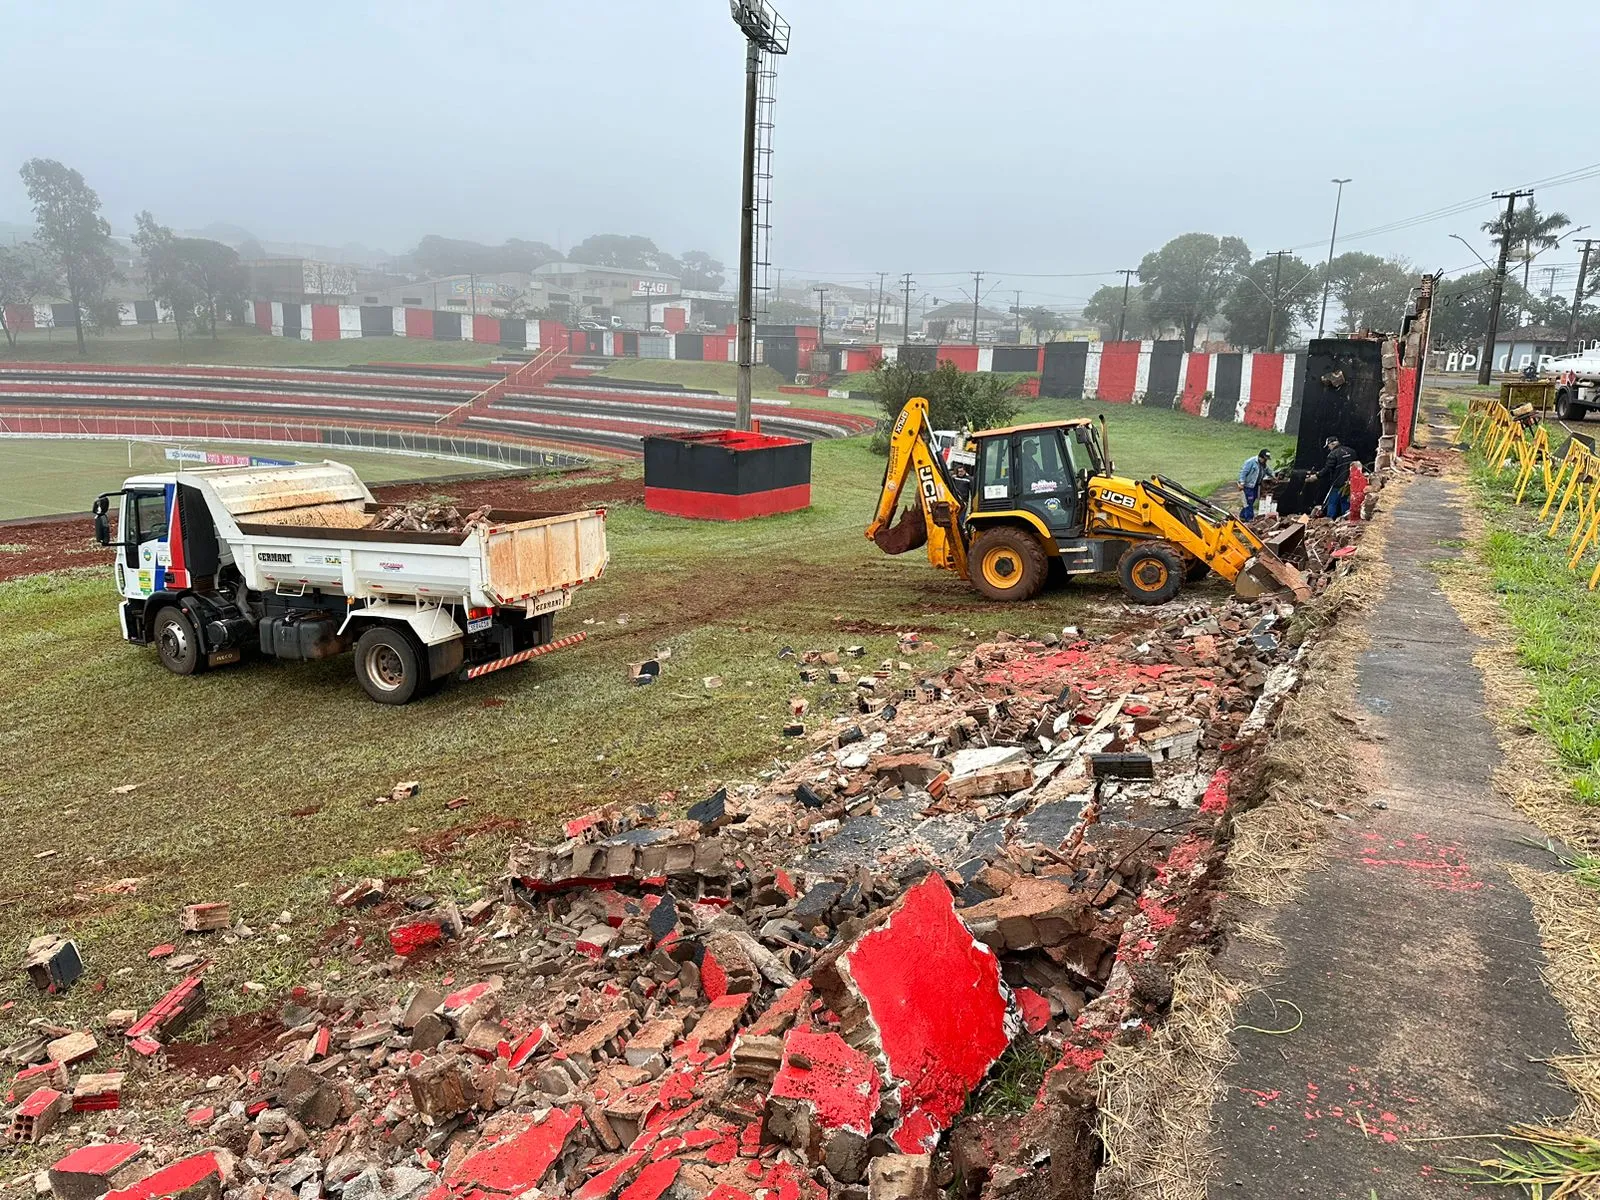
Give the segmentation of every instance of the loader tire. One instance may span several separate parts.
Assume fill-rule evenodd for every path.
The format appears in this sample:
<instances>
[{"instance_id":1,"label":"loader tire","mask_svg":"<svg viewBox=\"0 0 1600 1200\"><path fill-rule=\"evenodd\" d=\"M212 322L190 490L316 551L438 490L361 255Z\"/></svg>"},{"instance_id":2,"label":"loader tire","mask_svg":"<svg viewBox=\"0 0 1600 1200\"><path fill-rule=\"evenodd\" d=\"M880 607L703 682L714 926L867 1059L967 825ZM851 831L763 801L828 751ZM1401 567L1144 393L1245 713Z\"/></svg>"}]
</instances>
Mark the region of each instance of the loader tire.
<instances>
[{"instance_id":1,"label":"loader tire","mask_svg":"<svg viewBox=\"0 0 1600 1200\"><path fill-rule=\"evenodd\" d=\"M1146 542L1136 544L1123 554L1118 564L1119 581L1126 595L1135 603L1153 605L1166 603L1175 597L1185 581L1185 565L1183 555L1172 545L1162 542Z\"/></svg>"},{"instance_id":2,"label":"loader tire","mask_svg":"<svg viewBox=\"0 0 1600 1200\"><path fill-rule=\"evenodd\" d=\"M1024 601L1033 599L1043 589L1049 574L1049 556L1033 533L1014 526L1000 526L983 531L974 541L968 555L970 580L976 589L988 599L1003 601Z\"/></svg>"},{"instance_id":3,"label":"loader tire","mask_svg":"<svg viewBox=\"0 0 1600 1200\"><path fill-rule=\"evenodd\" d=\"M410 637L400 629L374 624L362 634L356 644L354 653L356 678L370 698L382 704L404 705L423 693L427 670L425 657Z\"/></svg>"},{"instance_id":4,"label":"loader tire","mask_svg":"<svg viewBox=\"0 0 1600 1200\"><path fill-rule=\"evenodd\" d=\"M1202 559L1195 559L1187 562L1184 577L1185 584L1192 584L1202 581L1211 573L1211 566Z\"/></svg>"},{"instance_id":5,"label":"loader tire","mask_svg":"<svg viewBox=\"0 0 1600 1200\"><path fill-rule=\"evenodd\" d=\"M161 663L171 673L182 676L194 675L204 669L204 659L194 625L178 607L169 605L162 608L157 612L150 632Z\"/></svg>"}]
</instances>

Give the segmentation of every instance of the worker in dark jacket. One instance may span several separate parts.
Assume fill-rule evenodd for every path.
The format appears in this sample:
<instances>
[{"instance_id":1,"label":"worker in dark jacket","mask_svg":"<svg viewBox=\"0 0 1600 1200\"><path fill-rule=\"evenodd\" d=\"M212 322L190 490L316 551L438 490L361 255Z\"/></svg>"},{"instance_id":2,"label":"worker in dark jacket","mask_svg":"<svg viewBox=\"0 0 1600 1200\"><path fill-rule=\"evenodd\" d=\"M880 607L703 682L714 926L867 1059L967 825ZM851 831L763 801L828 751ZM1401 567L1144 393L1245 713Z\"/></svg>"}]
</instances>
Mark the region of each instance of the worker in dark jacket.
<instances>
[{"instance_id":1,"label":"worker in dark jacket","mask_svg":"<svg viewBox=\"0 0 1600 1200\"><path fill-rule=\"evenodd\" d=\"M1351 464L1355 461L1355 454L1334 435L1325 440L1326 459L1324 465L1309 478L1320 485L1325 483L1329 488L1324 504L1324 516L1335 519L1345 516L1349 509L1348 484Z\"/></svg>"}]
</instances>

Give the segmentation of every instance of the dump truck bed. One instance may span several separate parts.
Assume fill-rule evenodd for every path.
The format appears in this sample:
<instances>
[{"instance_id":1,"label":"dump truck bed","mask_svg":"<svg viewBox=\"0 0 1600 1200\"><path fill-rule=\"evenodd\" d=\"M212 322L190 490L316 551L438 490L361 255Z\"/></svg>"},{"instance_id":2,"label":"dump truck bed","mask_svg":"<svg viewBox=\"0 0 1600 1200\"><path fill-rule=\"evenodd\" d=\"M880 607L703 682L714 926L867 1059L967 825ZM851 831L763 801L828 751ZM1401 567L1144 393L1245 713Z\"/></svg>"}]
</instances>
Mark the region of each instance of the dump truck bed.
<instances>
[{"instance_id":1,"label":"dump truck bed","mask_svg":"<svg viewBox=\"0 0 1600 1200\"><path fill-rule=\"evenodd\" d=\"M410 598L457 601L476 607L527 606L541 612L540 597L554 597L564 603L563 594L602 575L608 560L603 509L564 513L492 510L484 523L465 533L430 533L343 527L339 525L239 522L240 543L235 549L235 561L251 586L263 590L288 590L300 587L342 591L353 598ZM381 506L367 504L368 515L375 516Z\"/></svg>"}]
</instances>

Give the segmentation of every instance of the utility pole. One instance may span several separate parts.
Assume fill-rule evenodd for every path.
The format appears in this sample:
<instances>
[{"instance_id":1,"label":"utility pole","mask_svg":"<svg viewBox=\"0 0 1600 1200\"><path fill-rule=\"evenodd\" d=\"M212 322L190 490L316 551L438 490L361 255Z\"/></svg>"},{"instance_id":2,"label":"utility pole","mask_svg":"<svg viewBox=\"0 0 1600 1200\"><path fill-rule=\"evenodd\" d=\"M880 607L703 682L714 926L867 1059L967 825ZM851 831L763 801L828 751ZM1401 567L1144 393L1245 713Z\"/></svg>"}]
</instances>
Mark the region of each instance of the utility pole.
<instances>
[{"instance_id":1,"label":"utility pole","mask_svg":"<svg viewBox=\"0 0 1600 1200\"><path fill-rule=\"evenodd\" d=\"M901 277L904 290L903 330L902 344L909 344L910 298L912 283L912 277L910 273L906 273Z\"/></svg>"},{"instance_id":2,"label":"utility pole","mask_svg":"<svg viewBox=\"0 0 1600 1200\"><path fill-rule=\"evenodd\" d=\"M1553 296L1554 282L1555 276L1558 272L1560 268L1554 267L1541 268L1543 272L1547 274L1546 299L1550 300Z\"/></svg>"},{"instance_id":3,"label":"utility pole","mask_svg":"<svg viewBox=\"0 0 1600 1200\"><path fill-rule=\"evenodd\" d=\"M1330 180L1337 185L1336 203L1326 268L1324 272L1324 291L1319 318L1317 337L1321 339L1323 335L1331 281L1331 265L1336 240L1338 220L1342 198L1342 189L1345 183L1352 182L1350 178Z\"/></svg>"},{"instance_id":4,"label":"utility pole","mask_svg":"<svg viewBox=\"0 0 1600 1200\"><path fill-rule=\"evenodd\" d=\"M476 288L475 273L469 273L470 302L471 312L474 316L476 313Z\"/></svg>"},{"instance_id":5,"label":"utility pole","mask_svg":"<svg viewBox=\"0 0 1600 1200\"><path fill-rule=\"evenodd\" d=\"M1565 349L1570 354L1574 348L1578 320L1584 293L1590 250L1600 239L1583 239L1582 244L1583 248L1574 299L1569 320L1569 329Z\"/></svg>"},{"instance_id":6,"label":"utility pole","mask_svg":"<svg viewBox=\"0 0 1600 1200\"><path fill-rule=\"evenodd\" d=\"M877 314L874 329L874 335L881 345L882 337L884 285L886 272L879 272Z\"/></svg>"},{"instance_id":7,"label":"utility pole","mask_svg":"<svg viewBox=\"0 0 1600 1200\"><path fill-rule=\"evenodd\" d=\"M1281 250L1276 253L1277 262L1275 266L1267 343L1267 353L1273 353L1275 349L1276 319L1279 296L1282 262L1285 252Z\"/></svg>"},{"instance_id":8,"label":"utility pole","mask_svg":"<svg viewBox=\"0 0 1600 1200\"><path fill-rule=\"evenodd\" d=\"M828 289L822 286L817 286L813 290L817 292L819 309L818 346L825 344L825 323L824 306L826 294Z\"/></svg>"},{"instance_id":9,"label":"utility pole","mask_svg":"<svg viewBox=\"0 0 1600 1200\"><path fill-rule=\"evenodd\" d=\"M1138 272L1129 268L1116 272L1124 275L1125 281L1117 336L1116 340L1120 342L1124 339L1127 313L1131 283L1131 277Z\"/></svg>"},{"instance_id":10,"label":"utility pole","mask_svg":"<svg viewBox=\"0 0 1600 1200\"><path fill-rule=\"evenodd\" d=\"M974 271L973 312L973 318L971 334L971 344L978 345L978 319L982 271Z\"/></svg>"},{"instance_id":11,"label":"utility pole","mask_svg":"<svg viewBox=\"0 0 1600 1200\"><path fill-rule=\"evenodd\" d=\"M1507 203L1500 239L1500 249L1494 281L1482 360L1479 364L1477 383L1487 386L1491 379L1494 352L1499 323L1501 306L1513 231L1514 206L1517 198L1533 196L1532 190L1516 190L1510 193L1493 193L1493 199L1505 199Z\"/></svg>"},{"instance_id":12,"label":"utility pole","mask_svg":"<svg viewBox=\"0 0 1600 1200\"><path fill-rule=\"evenodd\" d=\"M1015 317L1015 343L1021 345L1021 323L1020 290L1014 292L1014 304L1013 309Z\"/></svg>"}]
</instances>

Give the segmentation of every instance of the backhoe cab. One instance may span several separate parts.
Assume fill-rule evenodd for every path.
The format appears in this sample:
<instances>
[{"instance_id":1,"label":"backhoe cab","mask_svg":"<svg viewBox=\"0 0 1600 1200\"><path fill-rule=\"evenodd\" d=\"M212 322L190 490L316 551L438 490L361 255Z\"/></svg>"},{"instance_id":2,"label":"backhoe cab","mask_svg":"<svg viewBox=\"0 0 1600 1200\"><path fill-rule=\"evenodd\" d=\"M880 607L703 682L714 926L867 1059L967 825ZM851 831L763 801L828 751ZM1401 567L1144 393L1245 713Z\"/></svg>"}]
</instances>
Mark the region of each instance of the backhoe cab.
<instances>
[{"instance_id":1,"label":"backhoe cab","mask_svg":"<svg viewBox=\"0 0 1600 1200\"><path fill-rule=\"evenodd\" d=\"M1241 521L1174 482L1159 476L1140 481L1114 476L1103 418L1034 423L974 432L966 442L973 461L967 479L954 474L934 445L925 398L913 397L896 419L879 504L865 535L887 553L898 554L926 544L930 563L963 575L986 597L998 600L1030 600L1045 586L1053 559L1070 575L1115 571L1126 595L1137 604L1161 604L1173 598L1185 583L1214 570L1248 599L1283 586L1303 597L1308 591L1298 571L1277 559ZM915 475L918 501L891 525L906 480Z\"/></svg>"}]
</instances>

